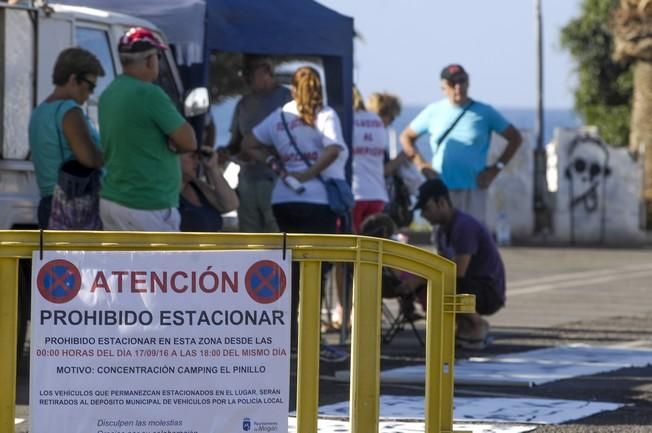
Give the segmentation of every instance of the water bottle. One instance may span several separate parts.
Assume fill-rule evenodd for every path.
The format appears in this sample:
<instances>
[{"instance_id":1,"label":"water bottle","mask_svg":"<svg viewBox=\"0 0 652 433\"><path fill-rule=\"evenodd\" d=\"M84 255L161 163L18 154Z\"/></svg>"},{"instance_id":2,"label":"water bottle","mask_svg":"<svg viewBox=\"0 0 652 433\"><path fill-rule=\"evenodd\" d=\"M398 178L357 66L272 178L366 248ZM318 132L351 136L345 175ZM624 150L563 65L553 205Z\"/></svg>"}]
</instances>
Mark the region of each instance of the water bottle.
<instances>
[{"instance_id":1,"label":"water bottle","mask_svg":"<svg viewBox=\"0 0 652 433\"><path fill-rule=\"evenodd\" d=\"M305 192L305 187L299 180L292 176L287 173L278 159L271 155L267 157L265 162L278 176L283 182L287 186L291 189L298 194Z\"/></svg>"},{"instance_id":2,"label":"water bottle","mask_svg":"<svg viewBox=\"0 0 652 433\"><path fill-rule=\"evenodd\" d=\"M281 176L282 181L290 188L295 192L298 194L302 194L305 190L305 186L297 179L290 175L286 174L283 176Z\"/></svg>"},{"instance_id":3,"label":"water bottle","mask_svg":"<svg viewBox=\"0 0 652 433\"><path fill-rule=\"evenodd\" d=\"M503 211L498 214L496 225L496 240L497 244L501 246L505 246L510 245L511 241L511 230L508 217L506 212Z\"/></svg>"}]
</instances>

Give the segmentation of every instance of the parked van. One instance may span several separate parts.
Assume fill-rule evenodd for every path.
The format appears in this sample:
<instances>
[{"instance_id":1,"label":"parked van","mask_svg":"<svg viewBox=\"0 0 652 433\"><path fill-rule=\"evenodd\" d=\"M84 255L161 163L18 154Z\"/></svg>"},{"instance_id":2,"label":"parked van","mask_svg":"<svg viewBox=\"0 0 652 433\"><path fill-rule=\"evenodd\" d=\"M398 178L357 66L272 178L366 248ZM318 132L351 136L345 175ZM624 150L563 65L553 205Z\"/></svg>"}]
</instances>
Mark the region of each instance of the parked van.
<instances>
[{"instance_id":1,"label":"parked van","mask_svg":"<svg viewBox=\"0 0 652 433\"><path fill-rule=\"evenodd\" d=\"M297 69L306 66L314 68L319 74L322 85L322 91L323 101L326 106L328 104L327 93L327 86L323 64L322 60L317 57L313 58L300 60L290 60L277 64L274 68L274 75L275 79L278 83L290 88L292 83L293 76Z\"/></svg>"},{"instance_id":2,"label":"parked van","mask_svg":"<svg viewBox=\"0 0 652 433\"><path fill-rule=\"evenodd\" d=\"M106 75L98 78L97 88L85 106L87 113L97 126L97 110L99 97L113 79L122 72L117 50L118 41L121 35L131 27L140 26L152 29L162 41L166 41L166 37L150 22L131 16L91 8L50 4L39 8L0 3L0 229L21 228L33 228L37 226L37 209L39 198L28 142L28 124L32 109L47 97L53 91L52 72L57 56L63 49L73 46L79 46L93 52L101 62ZM161 59L158 83L178 106L181 112L188 116L201 114L208 109L208 93L206 89L198 89L189 93L184 102L184 89L171 52L166 51Z\"/></svg>"}]
</instances>

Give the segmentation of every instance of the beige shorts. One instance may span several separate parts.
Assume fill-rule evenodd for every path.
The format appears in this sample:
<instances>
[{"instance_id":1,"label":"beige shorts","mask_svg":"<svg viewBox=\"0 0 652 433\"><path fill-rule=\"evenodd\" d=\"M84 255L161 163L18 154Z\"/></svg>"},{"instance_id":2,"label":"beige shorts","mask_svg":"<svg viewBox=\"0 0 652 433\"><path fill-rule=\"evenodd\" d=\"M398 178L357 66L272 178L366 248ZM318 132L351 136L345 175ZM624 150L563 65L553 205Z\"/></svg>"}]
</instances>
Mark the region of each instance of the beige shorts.
<instances>
[{"instance_id":1,"label":"beige shorts","mask_svg":"<svg viewBox=\"0 0 652 433\"><path fill-rule=\"evenodd\" d=\"M156 210L145 210L129 208L121 205L112 201L100 198L100 215L103 225L104 230L111 231L139 231L162 232L178 232L180 229L180 215L177 208L171 208Z\"/></svg>"},{"instance_id":2,"label":"beige shorts","mask_svg":"<svg viewBox=\"0 0 652 433\"><path fill-rule=\"evenodd\" d=\"M453 206L458 209L466 213L471 215L483 224L486 223L486 217L488 194L488 190L484 189L459 189L457 190L450 190L449 193Z\"/></svg>"}]
</instances>

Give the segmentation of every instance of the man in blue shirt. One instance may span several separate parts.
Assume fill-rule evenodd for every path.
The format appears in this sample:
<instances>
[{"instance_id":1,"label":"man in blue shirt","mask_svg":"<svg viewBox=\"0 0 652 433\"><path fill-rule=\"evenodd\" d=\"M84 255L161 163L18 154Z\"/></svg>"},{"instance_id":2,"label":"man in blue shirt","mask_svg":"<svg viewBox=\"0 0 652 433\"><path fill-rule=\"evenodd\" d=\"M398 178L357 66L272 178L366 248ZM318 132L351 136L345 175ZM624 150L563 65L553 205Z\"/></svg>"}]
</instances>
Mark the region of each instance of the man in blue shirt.
<instances>
[{"instance_id":1,"label":"man in blue shirt","mask_svg":"<svg viewBox=\"0 0 652 433\"><path fill-rule=\"evenodd\" d=\"M441 179L430 179L420 186L416 209L420 209L423 217L431 224L439 226L436 236L438 253L456 263L457 281L457 293L473 294L476 298L476 313L457 315L456 341L458 345L467 348L483 349L488 342L489 324L481 315L492 315L504 306L506 297L505 274L503 262L491 235L482 223L466 213L455 208L451 202L448 189Z\"/></svg>"},{"instance_id":2,"label":"man in blue shirt","mask_svg":"<svg viewBox=\"0 0 652 433\"><path fill-rule=\"evenodd\" d=\"M461 65L453 64L444 68L441 73L441 88L446 97L427 106L410 124L401 134L400 141L404 151L428 179L440 177L450 190L451 200L456 207L484 222L486 217L486 190L500 172L511 159L521 144L522 138L518 130L490 105L474 100L468 97L469 77ZM493 131L507 139L507 146L495 164L487 166L487 156ZM433 156L431 163L425 161L415 145L417 138L428 132Z\"/></svg>"}]
</instances>

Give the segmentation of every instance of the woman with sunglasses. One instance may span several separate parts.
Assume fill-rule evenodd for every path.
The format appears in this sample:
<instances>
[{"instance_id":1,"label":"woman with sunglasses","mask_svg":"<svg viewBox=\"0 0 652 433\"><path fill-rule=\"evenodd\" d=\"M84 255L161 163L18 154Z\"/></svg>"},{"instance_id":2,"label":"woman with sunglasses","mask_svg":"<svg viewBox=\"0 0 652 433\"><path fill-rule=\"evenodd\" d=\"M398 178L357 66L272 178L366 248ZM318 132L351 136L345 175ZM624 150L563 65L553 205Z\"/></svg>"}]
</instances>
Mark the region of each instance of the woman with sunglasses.
<instances>
[{"instance_id":1,"label":"woman with sunglasses","mask_svg":"<svg viewBox=\"0 0 652 433\"><path fill-rule=\"evenodd\" d=\"M51 94L32 111L29 126L29 139L31 154L35 169L35 174L41 197L38 209L38 220L40 227L47 228L51 207L53 190L58 179L59 169L63 162L75 159L84 166L97 169L103 165L103 157L99 147L99 135L81 107L94 91L98 77L104 76L105 72L98 59L89 51L79 48L68 48L60 53L56 61L52 77L55 88Z\"/></svg>"}]
</instances>

